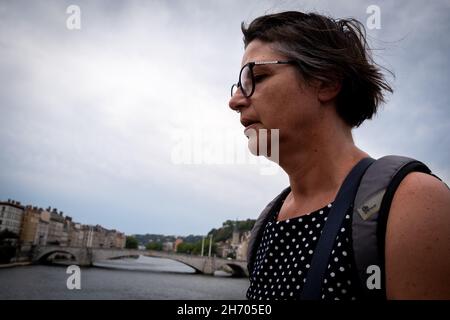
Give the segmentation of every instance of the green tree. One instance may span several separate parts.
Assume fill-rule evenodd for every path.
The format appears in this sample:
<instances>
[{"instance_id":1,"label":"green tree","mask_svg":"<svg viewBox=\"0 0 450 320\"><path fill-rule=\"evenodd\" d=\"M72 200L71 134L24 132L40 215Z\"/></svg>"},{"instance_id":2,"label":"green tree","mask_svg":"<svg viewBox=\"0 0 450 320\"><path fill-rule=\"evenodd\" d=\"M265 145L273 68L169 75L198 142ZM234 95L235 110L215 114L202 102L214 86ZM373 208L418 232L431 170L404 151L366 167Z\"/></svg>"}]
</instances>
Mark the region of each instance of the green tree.
<instances>
[{"instance_id":1,"label":"green tree","mask_svg":"<svg viewBox=\"0 0 450 320\"><path fill-rule=\"evenodd\" d=\"M136 238L132 236L128 236L127 235L126 240L125 248L130 249L137 249L138 247L138 242Z\"/></svg>"},{"instance_id":2,"label":"green tree","mask_svg":"<svg viewBox=\"0 0 450 320\"><path fill-rule=\"evenodd\" d=\"M15 254L16 249L14 246L8 245L4 245L0 244L0 264L6 264L10 262L11 258L13 258Z\"/></svg>"},{"instance_id":3,"label":"green tree","mask_svg":"<svg viewBox=\"0 0 450 320\"><path fill-rule=\"evenodd\" d=\"M192 254L194 250L195 244L191 243L183 243L185 242L181 243L177 246L177 253Z\"/></svg>"},{"instance_id":4,"label":"green tree","mask_svg":"<svg viewBox=\"0 0 450 320\"><path fill-rule=\"evenodd\" d=\"M13 239L17 239L20 237L17 234L7 229L3 229L5 230L0 231L0 242L2 242L6 240Z\"/></svg>"},{"instance_id":5,"label":"green tree","mask_svg":"<svg viewBox=\"0 0 450 320\"><path fill-rule=\"evenodd\" d=\"M16 247L15 242L18 238L17 234L7 229L0 231L0 264L7 263L9 263L11 259L15 256L16 251Z\"/></svg>"},{"instance_id":6,"label":"green tree","mask_svg":"<svg viewBox=\"0 0 450 320\"><path fill-rule=\"evenodd\" d=\"M193 249L192 253L197 255L201 255L202 241L200 241L195 243ZM209 252L209 247L210 239L208 238L205 239L203 254L205 256L207 256ZM213 255L217 253L217 246L213 239L211 251L212 256Z\"/></svg>"},{"instance_id":7,"label":"green tree","mask_svg":"<svg viewBox=\"0 0 450 320\"><path fill-rule=\"evenodd\" d=\"M162 251L163 247L162 243L158 242L149 242L148 244L147 242L146 249L149 250L153 250Z\"/></svg>"},{"instance_id":8,"label":"green tree","mask_svg":"<svg viewBox=\"0 0 450 320\"><path fill-rule=\"evenodd\" d=\"M194 243L184 243L184 242L178 245L177 249L177 253L192 254L197 255L201 255L202 241L198 241ZM207 256L209 252L209 239L205 239L204 248L203 252L204 256ZM211 253L212 255L216 254L217 250L217 246L214 242L214 240L212 244Z\"/></svg>"},{"instance_id":9,"label":"green tree","mask_svg":"<svg viewBox=\"0 0 450 320\"><path fill-rule=\"evenodd\" d=\"M250 231L254 226L255 220L251 219L246 219L248 220L240 221L226 220L219 229L214 228L208 233L208 237L211 233L213 235L213 239L217 242L225 241L231 238L235 227L241 233L246 231Z\"/></svg>"}]
</instances>

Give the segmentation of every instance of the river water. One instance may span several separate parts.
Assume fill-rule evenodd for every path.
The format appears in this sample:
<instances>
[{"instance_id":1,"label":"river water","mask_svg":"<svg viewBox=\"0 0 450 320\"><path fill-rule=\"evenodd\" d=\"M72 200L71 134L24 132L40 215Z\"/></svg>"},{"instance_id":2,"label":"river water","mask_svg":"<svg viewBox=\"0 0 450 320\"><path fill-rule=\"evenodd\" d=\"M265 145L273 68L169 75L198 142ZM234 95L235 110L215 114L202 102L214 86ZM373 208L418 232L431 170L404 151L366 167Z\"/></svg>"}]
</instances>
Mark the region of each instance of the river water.
<instances>
[{"instance_id":1,"label":"river water","mask_svg":"<svg viewBox=\"0 0 450 320\"><path fill-rule=\"evenodd\" d=\"M140 256L136 259L109 260L96 263L95 267L81 268L81 289L68 290L67 281L71 274L66 273L66 266L34 265L0 269L0 299L131 299L168 299L181 300L190 299L194 300L225 299L245 299L245 295L249 282L247 278L231 278L225 272L217 271L215 276L196 274L192 268L178 262L165 259Z\"/></svg>"}]
</instances>

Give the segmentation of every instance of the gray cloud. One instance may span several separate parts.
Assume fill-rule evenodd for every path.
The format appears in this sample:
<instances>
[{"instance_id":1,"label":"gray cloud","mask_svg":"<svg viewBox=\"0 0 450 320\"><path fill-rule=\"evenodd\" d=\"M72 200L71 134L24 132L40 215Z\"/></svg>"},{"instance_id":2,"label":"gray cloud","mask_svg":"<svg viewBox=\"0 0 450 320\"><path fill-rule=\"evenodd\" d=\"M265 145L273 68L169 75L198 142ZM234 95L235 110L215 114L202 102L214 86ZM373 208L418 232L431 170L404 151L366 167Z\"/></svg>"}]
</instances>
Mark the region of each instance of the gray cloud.
<instances>
[{"instance_id":1,"label":"gray cloud","mask_svg":"<svg viewBox=\"0 0 450 320\"><path fill-rule=\"evenodd\" d=\"M317 11L335 16L354 16L365 22L367 5L380 5L382 16L382 30L368 30L376 44L387 48L377 53L377 60L393 69L397 76L394 82L395 92L376 118L355 131L356 142L373 156L388 154L404 154L422 159L442 178L450 181L449 154L449 98L446 94L449 74L448 5L444 3L423 4L417 1L392 4L387 2L319 1L142 1L122 2L100 1L50 1L40 2L13 1L0 3L0 182L0 198L13 198L43 206L56 206L83 223L98 223L130 233L156 232L180 234L204 233L227 219L254 217L288 182L284 172L273 176L261 176L258 165L175 165L171 160L174 130L190 133L200 128L204 133L235 132L234 138L245 149L246 141L236 115L227 108L230 83L235 81L243 50L240 21L249 21L260 14L288 9ZM82 11L82 30L67 31L65 10L69 4L78 4Z\"/></svg>"}]
</instances>

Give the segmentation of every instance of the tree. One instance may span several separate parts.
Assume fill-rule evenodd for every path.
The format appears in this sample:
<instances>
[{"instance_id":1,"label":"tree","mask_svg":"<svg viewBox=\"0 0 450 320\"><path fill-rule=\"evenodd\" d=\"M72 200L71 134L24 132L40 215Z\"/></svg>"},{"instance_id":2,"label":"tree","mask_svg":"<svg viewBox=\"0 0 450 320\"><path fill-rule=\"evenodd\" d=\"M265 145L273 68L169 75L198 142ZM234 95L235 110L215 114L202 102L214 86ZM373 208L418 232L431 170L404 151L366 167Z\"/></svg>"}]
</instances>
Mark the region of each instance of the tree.
<instances>
[{"instance_id":1,"label":"tree","mask_svg":"<svg viewBox=\"0 0 450 320\"><path fill-rule=\"evenodd\" d=\"M16 251L16 247L14 243L18 239L18 235L15 233L7 229L0 231L0 263L9 263L11 259L15 256Z\"/></svg>"},{"instance_id":2,"label":"tree","mask_svg":"<svg viewBox=\"0 0 450 320\"><path fill-rule=\"evenodd\" d=\"M193 245L193 248L192 253L197 255L201 255L202 241L199 241ZM209 242L210 242L209 238L206 238L205 240L203 254L204 256L208 256L209 252ZM217 246L213 239L213 242L211 248L211 254L213 255L217 253Z\"/></svg>"},{"instance_id":3,"label":"tree","mask_svg":"<svg viewBox=\"0 0 450 320\"><path fill-rule=\"evenodd\" d=\"M191 243L183 243L185 242L181 243L177 246L177 253L180 253L191 254L193 251L195 244Z\"/></svg>"},{"instance_id":4,"label":"tree","mask_svg":"<svg viewBox=\"0 0 450 320\"><path fill-rule=\"evenodd\" d=\"M163 247L162 243L158 242L151 242L147 244L146 247L147 250L153 250L162 251Z\"/></svg>"},{"instance_id":5,"label":"tree","mask_svg":"<svg viewBox=\"0 0 450 320\"><path fill-rule=\"evenodd\" d=\"M252 219L246 219L248 220L240 221L226 220L218 230L214 228L208 233L208 237L211 233L216 242L221 242L231 238L234 230L237 228L238 232L243 233L241 232L249 231L252 229L256 221Z\"/></svg>"},{"instance_id":6,"label":"tree","mask_svg":"<svg viewBox=\"0 0 450 320\"><path fill-rule=\"evenodd\" d=\"M0 231L0 242L7 240L13 239L17 239L20 237L17 234L7 229L3 229L5 230Z\"/></svg>"},{"instance_id":7,"label":"tree","mask_svg":"<svg viewBox=\"0 0 450 320\"><path fill-rule=\"evenodd\" d=\"M10 262L11 258L13 258L15 254L16 250L15 246L7 245L0 244L0 264L6 264Z\"/></svg>"},{"instance_id":8,"label":"tree","mask_svg":"<svg viewBox=\"0 0 450 320\"><path fill-rule=\"evenodd\" d=\"M137 249L138 247L138 242L136 238L132 236L128 236L127 235L126 240L125 248L130 249Z\"/></svg>"}]
</instances>

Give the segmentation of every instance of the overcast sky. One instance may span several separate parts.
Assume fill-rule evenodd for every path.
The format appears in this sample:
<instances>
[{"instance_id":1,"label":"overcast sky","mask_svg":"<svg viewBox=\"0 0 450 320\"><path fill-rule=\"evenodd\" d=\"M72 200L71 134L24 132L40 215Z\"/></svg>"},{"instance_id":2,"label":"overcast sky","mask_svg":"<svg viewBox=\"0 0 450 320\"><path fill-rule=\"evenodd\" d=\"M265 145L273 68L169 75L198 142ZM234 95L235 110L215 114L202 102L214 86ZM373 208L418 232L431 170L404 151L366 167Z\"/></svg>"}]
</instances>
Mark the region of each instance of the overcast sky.
<instances>
[{"instance_id":1,"label":"overcast sky","mask_svg":"<svg viewBox=\"0 0 450 320\"><path fill-rule=\"evenodd\" d=\"M249 155L239 116L228 108L230 85L237 80L243 48L240 24L263 14L289 10L314 11L336 17L354 17L366 23L368 5L378 5L381 11L381 29L367 30L376 48L376 60L394 72L397 78L389 78L395 91L376 118L353 131L356 144L375 158L389 154L399 154L417 158L425 163L444 180L450 182L450 100L449 96L450 46L450 1L435 1L425 4L421 1L199 1L2 1L0 5L0 200L12 199L42 207L56 207L79 222L118 229L127 233L204 234L228 219L256 218L267 203L289 184L287 177L280 169L276 174L261 174L271 164ZM81 29L68 30L66 8L75 4L81 9ZM222 150L246 156L243 161L218 164ZM195 164L186 164L190 157Z\"/></svg>"}]
</instances>

